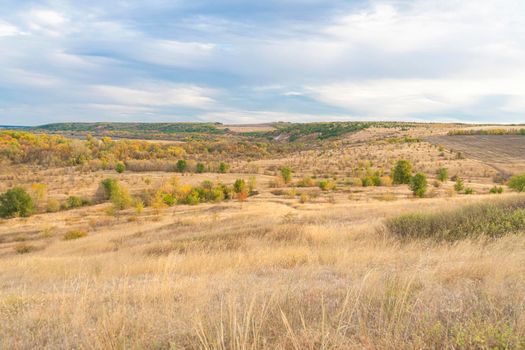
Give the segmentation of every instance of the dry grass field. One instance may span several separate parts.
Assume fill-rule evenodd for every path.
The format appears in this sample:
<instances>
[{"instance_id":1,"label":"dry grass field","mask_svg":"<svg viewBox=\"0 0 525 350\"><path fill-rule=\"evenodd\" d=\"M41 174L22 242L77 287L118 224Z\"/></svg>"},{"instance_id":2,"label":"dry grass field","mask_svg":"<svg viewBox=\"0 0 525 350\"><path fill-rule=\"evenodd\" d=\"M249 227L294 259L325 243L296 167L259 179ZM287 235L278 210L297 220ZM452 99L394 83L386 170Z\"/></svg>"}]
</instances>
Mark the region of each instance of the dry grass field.
<instances>
[{"instance_id":1,"label":"dry grass field","mask_svg":"<svg viewBox=\"0 0 525 350\"><path fill-rule=\"evenodd\" d=\"M66 201L69 196L92 197L105 178L117 178L134 196L179 178L177 183L197 186L205 180L231 185L238 179L254 180L256 191L246 199L188 205L132 207L115 212L110 202L95 202L81 207L0 220L0 349L63 348L132 349L525 349L525 230L519 225L520 215L513 224L517 229L493 237L482 234L452 241L427 238L403 239L388 229L387 221L407 213L455 212L467 206L522 200L523 196L500 184L504 194L490 194L499 173L497 160L506 155L509 147L485 144L482 138L463 149L443 136L453 126L440 125L405 130L382 128L362 130L312 148L267 156L256 160L230 159L231 168L225 173L176 173L163 171L122 172L81 167L0 163L0 193L18 185L29 190L34 183L47 184L46 200ZM428 175L428 189L424 198L415 198L408 185L394 185L386 180L398 159L410 160L415 171ZM436 181L437 169L447 167L450 177L459 176L474 194L456 193L454 180ZM337 186L330 190L296 185L309 177L316 180L328 179ZM372 172L383 179L382 186L364 186L360 178ZM292 168L292 183L286 184L277 181L283 166ZM515 152L517 165L525 165L525 160Z\"/></svg>"}]
</instances>

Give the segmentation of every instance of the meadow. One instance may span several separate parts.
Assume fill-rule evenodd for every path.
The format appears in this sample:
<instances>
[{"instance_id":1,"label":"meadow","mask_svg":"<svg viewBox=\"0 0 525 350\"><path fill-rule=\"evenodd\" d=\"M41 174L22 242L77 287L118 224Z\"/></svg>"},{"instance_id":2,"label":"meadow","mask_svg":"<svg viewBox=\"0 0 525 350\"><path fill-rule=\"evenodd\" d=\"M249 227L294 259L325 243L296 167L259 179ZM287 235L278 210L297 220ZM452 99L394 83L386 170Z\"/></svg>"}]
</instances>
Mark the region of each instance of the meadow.
<instances>
[{"instance_id":1,"label":"meadow","mask_svg":"<svg viewBox=\"0 0 525 350\"><path fill-rule=\"evenodd\" d=\"M21 187L32 201L31 210L14 212L0 219L0 348L206 349L525 349L525 196L525 178L522 183L523 154L507 152L510 137L515 142L525 142L525 137L511 132L485 144L483 135L468 135L467 139L480 137L472 151L457 140L472 127L452 124L401 124L285 125L277 123L259 126L167 125L140 134L140 126L110 128L110 133L89 125L45 128L27 131L0 131L0 194ZM512 166L501 168L507 158L512 156ZM134 140L124 139L132 131Z\"/></svg>"}]
</instances>

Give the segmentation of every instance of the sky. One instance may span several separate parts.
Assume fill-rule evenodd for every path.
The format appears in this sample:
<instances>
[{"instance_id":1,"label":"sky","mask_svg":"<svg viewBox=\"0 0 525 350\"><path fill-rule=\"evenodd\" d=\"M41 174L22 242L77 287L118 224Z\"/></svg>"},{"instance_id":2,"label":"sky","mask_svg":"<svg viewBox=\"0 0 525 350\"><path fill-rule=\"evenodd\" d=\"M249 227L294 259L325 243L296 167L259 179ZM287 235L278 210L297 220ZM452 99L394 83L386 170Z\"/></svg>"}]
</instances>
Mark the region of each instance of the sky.
<instances>
[{"instance_id":1,"label":"sky","mask_svg":"<svg viewBox=\"0 0 525 350\"><path fill-rule=\"evenodd\" d=\"M0 0L0 125L37 125L54 122L81 121L118 121L167 122L190 121L238 123L374 120L448 121L492 123L525 123L525 1L521 0L266 0L262 1L218 0L129 0Z\"/></svg>"}]
</instances>

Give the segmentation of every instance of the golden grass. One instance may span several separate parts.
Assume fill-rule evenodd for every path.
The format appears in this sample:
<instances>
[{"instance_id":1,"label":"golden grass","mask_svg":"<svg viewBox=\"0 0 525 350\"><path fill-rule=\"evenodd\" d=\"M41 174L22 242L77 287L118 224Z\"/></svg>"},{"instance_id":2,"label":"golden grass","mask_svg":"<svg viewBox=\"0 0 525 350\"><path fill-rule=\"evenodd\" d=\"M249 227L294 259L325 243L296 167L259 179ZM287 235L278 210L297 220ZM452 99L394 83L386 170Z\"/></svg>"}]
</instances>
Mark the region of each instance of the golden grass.
<instances>
[{"instance_id":1,"label":"golden grass","mask_svg":"<svg viewBox=\"0 0 525 350\"><path fill-rule=\"evenodd\" d=\"M429 348L480 348L493 346L520 348L525 340L525 309L522 293L525 287L525 236L519 235L492 240L466 240L455 244L420 242L402 243L381 230L383 217L395 216L407 208L432 210L444 206L444 199L330 205L331 210L298 210L282 204L254 202L222 204L214 217L207 211L215 206L176 207L156 221L144 221L139 225L122 220L94 231L80 240L62 241L60 236L50 241L45 249L20 255L14 253L1 258L0 336L2 348L201 348L208 349ZM452 206L483 199L475 197L447 199ZM376 214L371 221L370 210Z\"/></svg>"},{"instance_id":2,"label":"golden grass","mask_svg":"<svg viewBox=\"0 0 525 350\"><path fill-rule=\"evenodd\" d=\"M398 158L412 159L416 170L426 172L432 177L438 167L448 167L450 175L460 174L478 193L487 193L495 171L490 166L469 159L457 160L449 150L440 155L438 148L427 143L393 145L380 142L380 138L404 136L398 129L371 129L347 136L339 147L289 154L283 158L254 161L232 161L232 173L182 175L181 183L196 185L205 179L233 184L234 179L255 175L259 194L242 203L236 201L167 208L158 213L146 206L141 214L132 209L108 216L108 203L51 213L0 221L0 349L58 348L213 349L525 349L525 236L522 232L494 239L483 237L444 243L430 240L402 240L385 230L385 220L411 211L436 212L514 195L452 195L453 181L433 189L432 198L413 199L407 186L359 187L352 184L359 176L355 170L368 161L374 169L389 169ZM174 175L168 172L122 173L69 168L46 168L2 165L0 191L15 185L48 184L48 198L63 200L70 195L93 196L101 180L114 175L135 193L149 187L154 189ZM316 188L299 188L292 197L290 188L269 188L282 165L290 165L294 171L294 182L308 176L335 177L338 189L326 193ZM409 131L411 138L447 133L447 128ZM81 239L64 240L64 236L73 231L86 233Z\"/></svg>"}]
</instances>

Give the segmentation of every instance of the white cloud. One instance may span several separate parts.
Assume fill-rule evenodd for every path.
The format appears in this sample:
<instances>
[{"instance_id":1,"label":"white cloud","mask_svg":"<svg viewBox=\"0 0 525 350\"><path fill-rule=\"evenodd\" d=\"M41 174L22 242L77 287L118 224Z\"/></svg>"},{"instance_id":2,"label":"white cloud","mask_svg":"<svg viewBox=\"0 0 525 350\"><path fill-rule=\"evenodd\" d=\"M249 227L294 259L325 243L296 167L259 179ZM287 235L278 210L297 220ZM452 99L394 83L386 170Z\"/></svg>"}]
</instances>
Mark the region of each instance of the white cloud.
<instances>
[{"instance_id":1,"label":"white cloud","mask_svg":"<svg viewBox=\"0 0 525 350\"><path fill-rule=\"evenodd\" d=\"M213 105L215 101L210 96L214 94L213 90L197 86L188 86L146 82L139 86L129 87L106 85L99 85L91 88L92 93L100 98L105 99L116 104L128 106L137 106L158 107L177 106L181 107L200 108L198 109L208 108Z\"/></svg>"},{"instance_id":2,"label":"white cloud","mask_svg":"<svg viewBox=\"0 0 525 350\"><path fill-rule=\"evenodd\" d=\"M0 37L1 37L13 36L18 35L23 33L15 26L11 24L6 22L0 21Z\"/></svg>"}]
</instances>

